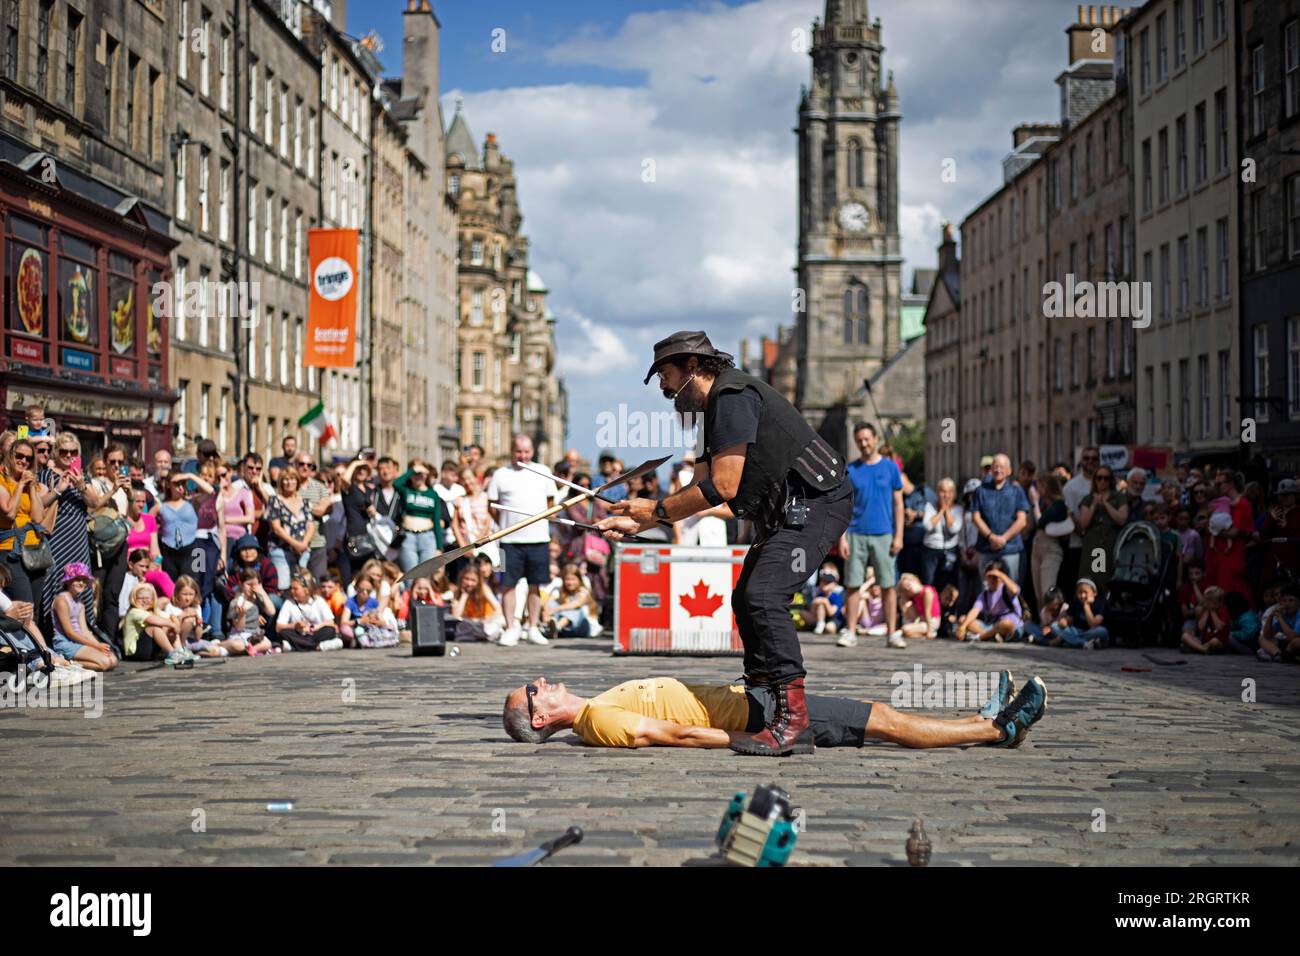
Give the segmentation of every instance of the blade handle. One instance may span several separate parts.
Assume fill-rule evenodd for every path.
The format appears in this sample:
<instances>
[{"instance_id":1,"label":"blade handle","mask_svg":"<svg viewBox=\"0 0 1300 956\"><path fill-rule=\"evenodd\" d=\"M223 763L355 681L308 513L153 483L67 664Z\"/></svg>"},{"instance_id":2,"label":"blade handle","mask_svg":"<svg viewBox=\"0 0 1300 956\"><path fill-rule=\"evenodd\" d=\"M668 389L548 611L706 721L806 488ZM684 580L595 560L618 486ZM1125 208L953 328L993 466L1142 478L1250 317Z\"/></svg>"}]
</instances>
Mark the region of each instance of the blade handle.
<instances>
[{"instance_id":1,"label":"blade handle","mask_svg":"<svg viewBox=\"0 0 1300 956\"><path fill-rule=\"evenodd\" d=\"M583 832L579 826L571 826L561 835L542 844L540 848L550 855L567 846L576 844L581 842L583 838Z\"/></svg>"}]
</instances>

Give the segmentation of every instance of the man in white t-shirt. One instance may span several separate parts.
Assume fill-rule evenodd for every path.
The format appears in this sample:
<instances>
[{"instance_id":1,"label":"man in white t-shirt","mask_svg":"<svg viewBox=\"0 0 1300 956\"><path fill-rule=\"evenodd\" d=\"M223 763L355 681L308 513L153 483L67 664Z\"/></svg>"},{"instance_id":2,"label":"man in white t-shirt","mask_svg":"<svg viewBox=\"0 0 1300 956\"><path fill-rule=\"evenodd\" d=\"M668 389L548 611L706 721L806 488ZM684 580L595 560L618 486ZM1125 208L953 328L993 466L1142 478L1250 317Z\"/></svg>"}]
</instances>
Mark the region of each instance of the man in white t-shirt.
<instances>
[{"instance_id":1,"label":"man in white t-shirt","mask_svg":"<svg viewBox=\"0 0 1300 956\"><path fill-rule=\"evenodd\" d=\"M452 460L443 461L441 468L439 480L433 487L434 492L438 495L447 506L448 513L454 513L454 502L467 493L465 488L458 482L459 466L457 462Z\"/></svg>"},{"instance_id":2,"label":"man in white t-shirt","mask_svg":"<svg viewBox=\"0 0 1300 956\"><path fill-rule=\"evenodd\" d=\"M1078 530L1079 508L1081 501L1091 493L1092 478L1100 464L1100 454L1097 446L1087 446L1082 450L1078 470L1063 486L1062 495L1076 529L1070 536L1066 553L1058 579L1062 584L1063 589L1071 591L1079 574L1079 564L1082 554L1082 537Z\"/></svg>"},{"instance_id":3,"label":"man in white t-shirt","mask_svg":"<svg viewBox=\"0 0 1300 956\"><path fill-rule=\"evenodd\" d=\"M516 585L521 579L527 582L527 639L534 644L549 644L538 628L541 606L539 587L549 582L549 522L538 520L500 539L504 569L502 580L502 605L507 624L499 643L508 647L517 644L522 635L516 611ZM498 521L510 521L510 513L535 514L554 504L557 490L549 469L533 462L533 443L527 435L515 434L512 443L513 464L494 470L486 492L489 500L509 510Z\"/></svg>"}]
</instances>

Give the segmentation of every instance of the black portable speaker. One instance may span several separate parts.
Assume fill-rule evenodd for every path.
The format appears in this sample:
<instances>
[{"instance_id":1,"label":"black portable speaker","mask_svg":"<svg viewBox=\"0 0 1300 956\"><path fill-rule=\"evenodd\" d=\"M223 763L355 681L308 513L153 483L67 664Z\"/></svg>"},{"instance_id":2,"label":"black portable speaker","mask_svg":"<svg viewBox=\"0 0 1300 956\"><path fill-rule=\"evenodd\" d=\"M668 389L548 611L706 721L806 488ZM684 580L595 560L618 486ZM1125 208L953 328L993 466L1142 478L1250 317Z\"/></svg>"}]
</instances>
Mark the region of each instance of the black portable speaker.
<instances>
[{"instance_id":1,"label":"black portable speaker","mask_svg":"<svg viewBox=\"0 0 1300 956\"><path fill-rule=\"evenodd\" d=\"M446 648L446 624L448 608L441 606L411 603L408 624L411 636L412 656L427 655L444 656Z\"/></svg>"}]
</instances>

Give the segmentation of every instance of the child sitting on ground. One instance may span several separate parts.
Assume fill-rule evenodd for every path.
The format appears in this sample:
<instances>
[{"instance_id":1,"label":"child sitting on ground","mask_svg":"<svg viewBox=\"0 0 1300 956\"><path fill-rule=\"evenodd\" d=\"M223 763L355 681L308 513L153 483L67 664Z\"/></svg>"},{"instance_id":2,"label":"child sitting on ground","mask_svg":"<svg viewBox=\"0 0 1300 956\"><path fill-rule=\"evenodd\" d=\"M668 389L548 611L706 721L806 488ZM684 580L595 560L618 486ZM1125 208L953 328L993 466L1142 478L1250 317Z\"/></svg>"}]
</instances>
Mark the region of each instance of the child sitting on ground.
<instances>
[{"instance_id":1,"label":"child sitting on ground","mask_svg":"<svg viewBox=\"0 0 1300 956\"><path fill-rule=\"evenodd\" d=\"M554 610L545 617L546 635L551 638L562 637L582 638L592 636L592 623L599 611L590 591L583 582L578 566L571 563L565 565L561 573L561 587Z\"/></svg>"},{"instance_id":2,"label":"child sitting on ground","mask_svg":"<svg viewBox=\"0 0 1300 956\"><path fill-rule=\"evenodd\" d=\"M265 633L266 624L275 619L277 611L264 587L258 571L251 568L245 568L239 576L240 590L232 599L229 606L230 634L221 644L232 654L246 654L250 656L258 656L281 651L278 646L274 646Z\"/></svg>"},{"instance_id":3,"label":"child sitting on ground","mask_svg":"<svg viewBox=\"0 0 1300 956\"><path fill-rule=\"evenodd\" d=\"M1186 649L1200 653L1224 653L1229 633L1230 617L1225 607L1225 593L1220 587L1212 586L1205 590L1197 612L1194 631L1185 629L1181 637L1182 646Z\"/></svg>"},{"instance_id":4,"label":"child sitting on ground","mask_svg":"<svg viewBox=\"0 0 1300 956\"><path fill-rule=\"evenodd\" d=\"M1300 651L1300 585L1290 584L1281 589L1277 606L1266 613L1259 641L1258 659L1268 662L1277 662L1295 657Z\"/></svg>"},{"instance_id":5,"label":"child sitting on ground","mask_svg":"<svg viewBox=\"0 0 1300 956\"><path fill-rule=\"evenodd\" d=\"M1229 616L1230 622L1225 648L1230 653L1254 655L1257 649L1261 630L1259 613L1253 609L1245 596L1235 591L1225 593L1224 606Z\"/></svg>"},{"instance_id":6,"label":"child sitting on ground","mask_svg":"<svg viewBox=\"0 0 1300 956\"><path fill-rule=\"evenodd\" d=\"M153 562L147 550L143 549L135 549L128 554L128 571L124 577L119 596L119 620L124 619L130 608L130 599L131 593L138 584L146 582L147 575L153 566Z\"/></svg>"},{"instance_id":7,"label":"child sitting on ground","mask_svg":"<svg viewBox=\"0 0 1300 956\"><path fill-rule=\"evenodd\" d=\"M969 640L976 641L991 640L1000 643L1020 637L1023 623L1023 609L1019 596L1019 587L1008 575L1005 563L996 558L987 567L984 575L985 587L958 626L956 634L957 640Z\"/></svg>"},{"instance_id":8,"label":"child sitting on ground","mask_svg":"<svg viewBox=\"0 0 1300 956\"><path fill-rule=\"evenodd\" d=\"M939 639L955 639L955 633L958 622L958 616L955 609L960 597L960 589L954 584L947 584L939 594L941 614L938 635Z\"/></svg>"},{"instance_id":9,"label":"child sitting on ground","mask_svg":"<svg viewBox=\"0 0 1300 956\"><path fill-rule=\"evenodd\" d=\"M937 638L942 614L941 604L938 592L932 585L923 585L919 577L911 572L902 575L898 582L898 594L902 620L902 632L905 637L928 639Z\"/></svg>"},{"instance_id":10,"label":"child sitting on ground","mask_svg":"<svg viewBox=\"0 0 1300 956\"><path fill-rule=\"evenodd\" d=\"M339 574L335 571L328 571L320 580L319 589L321 597L334 615L336 625L341 625L343 613L349 597L342 589Z\"/></svg>"},{"instance_id":11,"label":"child sitting on ground","mask_svg":"<svg viewBox=\"0 0 1300 956\"><path fill-rule=\"evenodd\" d=\"M1202 585L1204 580L1204 567L1202 562L1189 560L1184 569L1185 582L1179 587L1177 601L1181 617L1180 630L1196 632L1196 621L1203 603L1205 590Z\"/></svg>"},{"instance_id":12,"label":"child sitting on ground","mask_svg":"<svg viewBox=\"0 0 1300 956\"><path fill-rule=\"evenodd\" d=\"M1075 599L1068 607L1063 618L1052 629L1052 638L1047 642L1052 646L1080 647L1091 650L1105 648L1109 643L1109 633L1104 624L1105 602L1098 597L1096 584L1090 578L1080 578L1076 585Z\"/></svg>"},{"instance_id":13,"label":"child sitting on ground","mask_svg":"<svg viewBox=\"0 0 1300 956\"><path fill-rule=\"evenodd\" d=\"M390 608L381 606L374 594L369 578L359 576L354 583L355 595L347 599L340 627L340 634L346 646L357 646L369 648L394 646L399 642L396 620Z\"/></svg>"},{"instance_id":14,"label":"child sitting on ground","mask_svg":"<svg viewBox=\"0 0 1300 956\"><path fill-rule=\"evenodd\" d=\"M846 596L845 589L839 584L838 575L832 565L823 565L819 573L817 585L811 604L815 622L813 630L818 635L825 633L835 634L844 625L844 613L843 608Z\"/></svg>"},{"instance_id":15,"label":"child sitting on ground","mask_svg":"<svg viewBox=\"0 0 1300 956\"><path fill-rule=\"evenodd\" d=\"M868 636L884 636L888 630L883 604L883 591L872 576L863 584L861 593L862 597L858 625L858 630L864 631Z\"/></svg>"},{"instance_id":16,"label":"child sitting on ground","mask_svg":"<svg viewBox=\"0 0 1300 956\"><path fill-rule=\"evenodd\" d=\"M283 651L333 651L344 646L330 610L318 593L318 588L310 573L299 569L293 572L290 579L289 594L284 601L277 616L275 628L275 639L280 641Z\"/></svg>"},{"instance_id":17,"label":"child sitting on ground","mask_svg":"<svg viewBox=\"0 0 1300 956\"><path fill-rule=\"evenodd\" d=\"M160 652L169 666L192 666L195 656L186 649L179 635L179 628L174 618L157 610L156 605L158 598L153 586L148 583L136 584L130 596L130 606L122 625L124 653L127 659L137 661L150 661Z\"/></svg>"},{"instance_id":18,"label":"child sitting on ground","mask_svg":"<svg viewBox=\"0 0 1300 956\"><path fill-rule=\"evenodd\" d=\"M1039 620L1040 630L1038 636L1034 636L1030 643L1050 643L1054 637L1054 629L1058 624L1062 627L1068 626L1069 622L1066 612L1066 603L1063 592L1058 586L1052 585L1044 594L1042 605L1039 612Z\"/></svg>"},{"instance_id":19,"label":"child sitting on ground","mask_svg":"<svg viewBox=\"0 0 1300 956\"><path fill-rule=\"evenodd\" d=\"M110 644L100 639L90 630L81 596L91 585L93 576L87 564L72 561L63 568L62 588L56 596L52 608L54 630L50 649L70 661L74 661L87 669L100 672L113 670L118 664L116 653Z\"/></svg>"},{"instance_id":20,"label":"child sitting on ground","mask_svg":"<svg viewBox=\"0 0 1300 956\"><path fill-rule=\"evenodd\" d=\"M456 639L463 641L496 640L502 632L504 620L499 602L475 566L467 566L461 570L452 604L452 616L460 619L456 629Z\"/></svg>"},{"instance_id":21,"label":"child sitting on ground","mask_svg":"<svg viewBox=\"0 0 1300 956\"><path fill-rule=\"evenodd\" d=\"M197 580L187 575L183 575L177 579L171 604L163 611L176 621L179 634L188 650L202 657L217 657L228 656L229 651L218 643L207 639L210 630L203 623L199 599L200 590Z\"/></svg>"}]
</instances>

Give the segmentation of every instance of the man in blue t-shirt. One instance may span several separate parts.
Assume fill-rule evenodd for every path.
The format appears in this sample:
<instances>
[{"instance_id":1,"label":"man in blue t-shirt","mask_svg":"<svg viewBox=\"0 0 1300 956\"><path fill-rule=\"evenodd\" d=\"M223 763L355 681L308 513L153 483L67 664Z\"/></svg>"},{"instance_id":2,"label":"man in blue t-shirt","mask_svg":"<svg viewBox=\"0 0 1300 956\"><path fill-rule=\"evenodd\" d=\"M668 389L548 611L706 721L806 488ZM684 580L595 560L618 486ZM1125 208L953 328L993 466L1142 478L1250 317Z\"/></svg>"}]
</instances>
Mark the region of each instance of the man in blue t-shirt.
<instances>
[{"instance_id":1,"label":"man in blue t-shirt","mask_svg":"<svg viewBox=\"0 0 1300 956\"><path fill-rule=\"evenodd\" d=\"M971 516L980 536L976 546L981 576L992 561L1000 558L1007 567L1008 576L1015 581L1020 581L1020 569L1024 546L1021 532L1025 527L1029 510L1028 499L1019 484L1010 480L1011 464L1008 455L998 454L993 458L991 480L980 487L975 495Z\"/></svg>"},{"instance_id":2,"label":"man in blue t-shirt","mask_svg":"<svg viewBox=\"0 0 1300 956\"><path fill-rule=\"evenodd\" d=\"M887 646L899 648L907 646L897 626L896 579L896 556L903 547L903 497L901 475L895 462L878 454L879 437L873 425L862 423L855 426L854 437L862 458L847 465L847 474L854 487L853 517L842 542L842 550L847 554L845 584L848 591L845 613L845 631L837 643L841 647L855 647L861 586L864 582L867 565L874 570L876 583L881 586L888 633Z\"/></svg>"}]
</instances>

